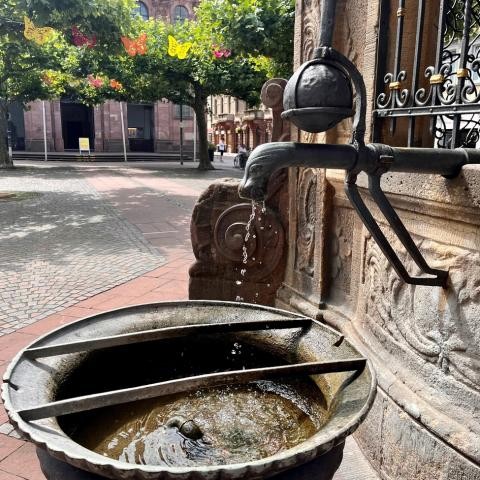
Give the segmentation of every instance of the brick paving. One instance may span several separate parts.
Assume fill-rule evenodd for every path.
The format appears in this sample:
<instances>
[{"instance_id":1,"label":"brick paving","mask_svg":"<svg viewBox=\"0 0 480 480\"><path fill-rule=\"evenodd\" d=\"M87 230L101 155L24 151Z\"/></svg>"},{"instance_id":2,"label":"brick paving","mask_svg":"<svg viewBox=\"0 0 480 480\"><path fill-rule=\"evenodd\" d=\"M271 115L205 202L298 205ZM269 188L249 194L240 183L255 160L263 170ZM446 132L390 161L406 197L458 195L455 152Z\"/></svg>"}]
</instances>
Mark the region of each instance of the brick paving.
<instances>
[{"instance_id":1,"label":"brick paving","mask_svg":"<svg viewBox=\"0 0 480 480\"><path fill-rule=\"evenodd\" d=\"M10 248L0 250L0 266L6 265L24 279L21 283L12 272L10 279L25 289L20 298L27 299L12 313L18 320L12 331L0 336L0 379L14 354L46 332L80 318L112 309L135 304L188 298L188 269L194 259L191 249L189 227L191 213L197 197L215 178L240 176L240 172L222 164L223 170L201 174L189 166L179 169L175 165L150 164L100 165L37 164L5 174L0 180L0 192L13 181L17 191L42 192L41 196L29 198L16 203L0 203L0 210L8 209L10 222L0 217L0 233L3 247L6 238ZM38 463L33 445L23 441L9 423L4 409L0 403L0 480L45 480ZM349 440L344 462L334 480L377 480L353 440ZM79 279L87 265L91 266L90 279L98 284L97 290L72 282L65 286L75 298L66 295L55 299L51 315L46 308L44 290L62 291L60 282L55 283L55 272L61 272L65 283L66 271ZM0 297L0 314L11 305ZM129 260L119 264L115 256L125 257ZM111 270L118 272L118 277L105 273ZM97 235L99 239L85 238L85 235ZM101 222L87 220L102 216ZM93 278L96 274L101 276L98 282ZM20 257L15 260L15 248ZM53 256L50 263L47 251ZM21 314L27 311L26 321ZM23 231L32 233L22 237ZM0 293L6 287L0 285ZM49 242L42 240L48 235ZM136 257L139 263L131 262Z\"/></svg>"}]
</instances>

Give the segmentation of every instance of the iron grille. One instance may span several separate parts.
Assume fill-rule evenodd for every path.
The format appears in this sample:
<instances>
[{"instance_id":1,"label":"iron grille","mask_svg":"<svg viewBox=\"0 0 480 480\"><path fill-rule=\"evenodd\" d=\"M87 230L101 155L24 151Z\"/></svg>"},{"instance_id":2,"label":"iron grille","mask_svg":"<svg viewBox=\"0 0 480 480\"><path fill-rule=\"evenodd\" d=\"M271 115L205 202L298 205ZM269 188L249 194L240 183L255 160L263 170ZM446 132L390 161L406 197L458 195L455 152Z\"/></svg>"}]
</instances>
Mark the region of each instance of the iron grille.
<instances>
[{"instance_id":1,"label":"iron grille","mask_svg":"<svg viewBox=\"0 0 480 480\"><path fill-rule=\"evenodd\" d=\"M473 148L480 147L480 0L382 0L380 17L375 108L374 138L376 142L391 136L392 144L402 145L447 148L468 147Z\"/></svg>"}]
</instances>

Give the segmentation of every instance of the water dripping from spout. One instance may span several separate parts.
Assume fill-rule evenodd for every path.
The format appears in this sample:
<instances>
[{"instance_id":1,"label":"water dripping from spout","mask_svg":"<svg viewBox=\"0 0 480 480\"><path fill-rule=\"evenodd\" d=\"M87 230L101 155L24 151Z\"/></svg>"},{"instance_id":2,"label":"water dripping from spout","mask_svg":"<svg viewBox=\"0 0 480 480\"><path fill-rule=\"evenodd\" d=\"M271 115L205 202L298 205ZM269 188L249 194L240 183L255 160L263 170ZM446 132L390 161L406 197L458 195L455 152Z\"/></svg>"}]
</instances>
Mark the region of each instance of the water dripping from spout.
<instances>
[{"instance_id":1,"label":"water dripping from spout","mask_svg":"<svg viewBox=\"0 0 480 480\"><path fill-rule=\"evenodd\" d=\"M267 210L265 201L260 202L252 201L252 208L250 216L245 228L245 235L242 250L242 263L245 267L240 269L240 278L236 280L235 284L240 288L244 283L247 271L246 264L247 266L249 260L248 249L248 243L251 238L256 239L257 237L256 233L251 229L257 217L256 223L258 224L260 230L264 230L264 225L260 223L262 220L262 216L266 214ZM258 292L251 302L256 303L259 296ZM239 294L236 299L236 301L244 302L244 300ZM251 256L251 261L256 263L256 257Z\"/></svg>"},{"instance_id":2,"label":"water dripping from spout","mask_svg":"<svg viewBox=\"0 0 480 480\"><path fill-rule=\"evenodd\" d=\"M250 234L252 224L255 219L256 214L257 204L256 203L252 201L252 210L248 221L246 227L246 233L242 249L243 257L243 263L245 266L248 262L248 252L247 245L251 235L251 232ZM241 271L245 273L242 273L242 276L245 276L246 268Z\"/></svg>"}]
</instances>

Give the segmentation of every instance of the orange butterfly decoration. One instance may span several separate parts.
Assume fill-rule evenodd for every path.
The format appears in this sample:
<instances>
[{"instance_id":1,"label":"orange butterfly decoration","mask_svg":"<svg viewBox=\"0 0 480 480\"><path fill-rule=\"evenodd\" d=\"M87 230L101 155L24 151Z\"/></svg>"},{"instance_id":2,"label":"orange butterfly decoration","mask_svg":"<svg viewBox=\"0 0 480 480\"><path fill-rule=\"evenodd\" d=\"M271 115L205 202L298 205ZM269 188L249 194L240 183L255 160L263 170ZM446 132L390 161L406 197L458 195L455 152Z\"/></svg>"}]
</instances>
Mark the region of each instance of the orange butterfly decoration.
<instances>
[{"instance_id":1,"label":"orange butterfly decoration","mask_svg":"<svg viewBox=\"0 0 480 480\"><path fill-rule=\"evenodd\" d=\"M110 87L117 91L122 90L123 86L120 82L114 79L111 79L110 82Z\"/></svg>"},{"instance_id":2,"label":"orange butterfly decoration","mask_svg":"<svg viewBox=\"0 0 480 480\"><path fill-rule=\"evenodd\" d=\"M143 33L136 39L131 39L127 37L122 36L121 39L126 51L129 56L142 55L146 54L148 49L146 44L147 40L147 33Z\"/></svg>"}]
</instances>

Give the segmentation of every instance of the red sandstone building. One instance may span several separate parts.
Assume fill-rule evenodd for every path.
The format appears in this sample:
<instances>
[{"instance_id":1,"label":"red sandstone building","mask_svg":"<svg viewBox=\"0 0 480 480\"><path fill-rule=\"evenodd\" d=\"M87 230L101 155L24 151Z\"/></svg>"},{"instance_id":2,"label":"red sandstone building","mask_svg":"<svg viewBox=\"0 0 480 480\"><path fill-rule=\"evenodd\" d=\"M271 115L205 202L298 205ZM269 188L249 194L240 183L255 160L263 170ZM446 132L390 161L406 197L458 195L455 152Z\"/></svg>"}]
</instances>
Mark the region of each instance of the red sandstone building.
<instances>
[{"instance_id":1,"label":"red sandstone building","mask_svg":"<svg viewBox=\"0 0 480 480\"><path fill-rule=\"evenodd\" d=\"M209 130L209 136L212 142L217 145L221 138L227 146L227 151L232 152L237 152L240 145L244 144L248 149L252 149L261 144L271 141L272 123L272 114L271 110L262 104L257 108L248 109L245 102L229 96L223 95L210 97L209 102L209 109L210 115L208 120Z\"/></svg>"},{"instance_id":2,"label":"red sandstone building","mask_svg":"<svg viewBox=\"0 0 480 480\"><path fill-rule=\"evenodd\" d=\"M55 152L78 150L80 137L89 137L91 148L97 152L113 152L122 151L121 103L109 101L94 108L60 99L55 101L46 102L46 126L48 150ZM180 106L169 103L158 102L154 104L137 104L123 103L124 126L127 139L127 147L130 151L145 152L166 152L179 149L180 140ZM12 105L10 109L10 129L12 133L12 145L15 150L42 151L44 147L43 107L41 100L29 104L25 112L21 105ZM138 0L138 14L146 19L163 17L173 22L189 18L193 15L193 9L199 0ZM187 145L193 143L193 112L189 107L183 106L184 141Z\"/></svg>"}]
</instances>

